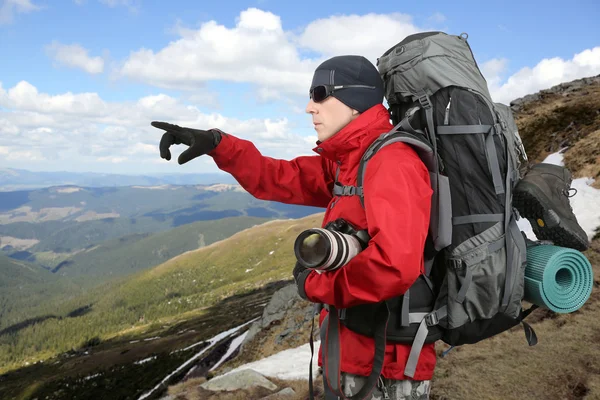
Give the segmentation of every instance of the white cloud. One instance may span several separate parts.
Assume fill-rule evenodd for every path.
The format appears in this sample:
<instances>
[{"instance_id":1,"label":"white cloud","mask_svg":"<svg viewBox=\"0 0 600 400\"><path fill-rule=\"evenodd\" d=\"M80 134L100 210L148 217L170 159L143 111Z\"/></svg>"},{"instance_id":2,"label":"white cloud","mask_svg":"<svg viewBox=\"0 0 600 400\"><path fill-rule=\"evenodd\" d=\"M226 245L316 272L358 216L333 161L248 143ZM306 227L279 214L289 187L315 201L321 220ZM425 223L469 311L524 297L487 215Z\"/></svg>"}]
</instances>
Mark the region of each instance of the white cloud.
<instances>
[{"instance_id":1,"label":"white cloud","mask_svg":"<svg viewBox=\"0 0 600 400\"><path fill-rule=\"evenodd\" d=\"M10 162L15 161L27 163L32 161L37 162L46 160L46 158L41 150L24 150L14 147L0 147L0 154L6 155L5 159Z\"/></svg>"},{"instance_id":2,"label":"white cloud","mask_svg":"<svg viewBox=\"0 0 600 400\"><path fill-rule=\"evenodd\" d=\"M50 57L60 64L65 65L69 67L81 69L91 74L98 74L103 72L104 68L104 60L101 56L92 57L88 55L88 50L77 44L68 45L53 41L50 45L46 46L46 50Z\"/></svg>"},{"instance_id":3,"label":"white cloud","mask_svg":"<svg viewBox=\"0 0 600 400\"><path fill-rule=\"evenodd\" d=\"M482 73L488 84L488 88L492 88L497 86L501 84L503 75L506 70L509 61L505 58L494 58L480 64L480 69Z\"/></svg>"},{"instance_id":4,"label":"white cloud","mask_svg":"<svg viewBox=\"0 0 600 400\"><path fill-rule=\"evenodd\" d=\"M505 71L508 63L508 60L504 58L500 59L496 58L485 62L480 65L482 73L487 80L492 79L497 77Z\"/></svg>"},{"instance_id":5,"label":"white cloud","mask_svg":"<svg viewBox=\"0 0 600 400\"><path fill-rule=\"evenodd\" d=\"M389 48L396 44L409 35L422 30L413 24L411 16L399 13L379 14L370 13L365 15L345 15L328 17L311 22L300 36L299 41L300 45L319 52L327 57L345 54L354 54L363 55L374 63L379 56Z\"/></svg>"},{"instance_id":6,"label":"white cloud","mask_svg":"<svg viewBox=\"0 0 600 400\"><path fill-rule=\"evenodd\" d=\"M296 48L282 28L280 18L274 14L251 8L241 13L234 28L230 29L214 21L205 22L198 30L178 29L180 38L157 52L149 49L141 49L132 53L119 69L119 75L146 82L160 87L193 90L203 86L207 80L226 80L234 82L249 82L267 86L275 85L282 90L294 93L304 93L310 81L316 62L310 59L302 59Z\"/></svg>"},{"instance_id":7,"label":"white cloud","mask_svg":"<svg viewBox=\"0 0 600 400\"><path fill-rule=\"evenodd\" d=\"M31 0L3 0L0 6L0 25L7 24L12 22L15 14L26 13L42 10L40 6L33 4Z\"/></svg>"},{"instance_id":8,"label":"white cloud","mask_svg":"<svg viewBox=\"0 0 600 400\"><path fill-rule=\"evenodd\" d=\"M172 150L173 159L169 162L160 159L158 147L163 131L150 126L151 121L158 120L199 129L217 127L238 137L252 141L263 154L274 157L290 159L300 154L310 154L314 143L307 145L303 137L291 133L291 123L286 119L251 119L243 120L226 117L217 113L202 113L196 107L164 94L147 96L131 102L108 102L95 93L75 93L51 94L39 92L36 87L24 80L5 90L0 84L0 115L0 147L9 157L0 157L10 166L20 168L31 168L36 161L46 169L58 169L71 165L75 168L114 170L116 164L120 171L147 172L147 167L157 161L161 162L166 171L181 171L181 167L174 161L186 146L175 146ZM184 166L189 171L217 171L215 164L191 163Z\"/></svg>"},{"instance_id":9,"label":"white cloud","mask_svg":"<svg viewBox=\"0 0 600 400\"><path fill-rule=\"evenodd\" d=\"M587 49L574 55L572 59L567 60L557 57L544 59L532 68L528 67L523 68L508 78L504 83L500 76L506 67L507 61L492 60L485 65L490 76L486 76L493 99L507 104L511 101L526 95L531 94L564 82L600 74L600 46L591 49Z\"/></svg>"},{"instance_id":10,"label":"white cloud","mask_svg":"<svg viewBox=\"0 0 600 400\"><path fill-rule=\"evenodd\" d=\"M53 96L43 93L39 93L35 87L26 81L21 81L12 88L5 92L0 86L0 105L7 107L13 107L22 111L34 111L44 113L61 113L81 115L105 115L107 106L96 93L86 93L74 94L70 92L63 94Z\"/></svg>"},{"instance_id":11,"label":"white cloud","mask_svg":"<svg viewBox=\"0 0 600 400\"><path fill-rule=\"evenodd\" d=\"M257 95L261 101L280 99L282 94L305 95L312 79L312 73L319 63L333 55L346 54L362 54L375 64L376 58L407 35L419 31L409 16L396 13L381 15L376 14L335 16L317 20L309 24L298 34L284 30L280 16L254 8L250 8L240 13L233 28L229 28L215 21L204 22L198 29L185 28L178 25L174 30L180 37L162 49L156 50L144 48L131 53L116 72L116 77L127 77L161 87L192 90L202 87L205 82L212 80L221 80L258 85ZM303 56L300 50L308 50L319 55L312 57ZM358 30L361 34L355 35Z\"/></svg>"},{"instance_id":12,"label":"white cloud","mask_svg":"<svg viewBox=\"0 0 600 400\"><path fill-rule=\"evenodd\" d=\"M133 52L117 69L117 76L130 78L161 87L188 90L202 88L207 81L220 80L258 85L254 93L259 101L290 101L287 96L305 95L315 67L325 59L335 55L348 54L364 55L374 63L382 53L409 35L423 31L422 27L416 26L411 16L399 13L354 15L337 15L316 20L297 30L285 30L280 17L272 13L253 8L241 12L232 28L214 21L205 22L197 29L185 28L178 25L174 30L180 37L163 48L156 50L144 48ZM482 64L482 70L496 101L508 102L516 98L562 82L599 73L600 48L594 48L576 55L570 60L555 58L543 60L534 68L524 68L505 81L503 75L507 68L508 60L504 58L490 60ZM428 20L435 22L445 22L445 16L436 12ZM291 105L292 112L302 111L298 106Z\"/></svg>"},{"instance_id":13,"label":"white cloud","mask_svg":"<svg viewBox=\"0 0 600 400\"><path fill-rule=\"evenodd\" d=\"M18 127L13 123L9 121L6 119L0 119L0 133L2 136L7 135L16 135L19 131Z\"/></svg>"}]
</instances>

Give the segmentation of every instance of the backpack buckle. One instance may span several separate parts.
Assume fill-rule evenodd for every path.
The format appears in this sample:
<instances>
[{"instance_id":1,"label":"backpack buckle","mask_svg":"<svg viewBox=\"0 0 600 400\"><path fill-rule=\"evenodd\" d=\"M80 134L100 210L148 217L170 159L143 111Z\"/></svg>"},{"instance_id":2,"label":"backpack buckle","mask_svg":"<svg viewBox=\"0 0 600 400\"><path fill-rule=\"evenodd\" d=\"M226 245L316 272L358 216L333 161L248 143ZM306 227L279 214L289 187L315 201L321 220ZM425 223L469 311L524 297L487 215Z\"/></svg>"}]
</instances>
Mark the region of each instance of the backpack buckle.
<instances>
[{"instance_id":1,"label":"backpack buckle","mask_svg":"<svg viewBox=\"0 0 600 400\"><path fill-rule=\"evenodd\" d=\"M462 269L463 265L463 260L459 258L449 258L448 261L452 267L453 269L457 270Z\"/></svg>"},{"instance_id":2,"label":"backpack buckle","mask_svg":"<svg viewBox=\"0 0 600 400\"><path fill-rule=\"evenodd\" d=\"M418 99L423 108L427 109L432 108L432 106L428 96L424 90L421 95L420 93L418 96Z\"/></svg>"},{"instance_id":3,"label":"backpack buckle","mask_svg":"<svg viewBox=\"0 0 600 400\"><path fill-rule=\"evenodd\" d=\"M425 316L425 318L424 318L427 325L428 326L434 326L438 324L439 322L439 320L435 311L433 311Z\"/></svg>"},{"instance_id":4,"label":"backpack buckle","mask_svg":"<svg viewBox=\"0 0 600 400\"><path fill-rule=\"evenodd\" d=\"M356 187L352 186L343 186L343 191L342 195L345 196L352 196L356 194Z\"/></svg>"}]
</instances>

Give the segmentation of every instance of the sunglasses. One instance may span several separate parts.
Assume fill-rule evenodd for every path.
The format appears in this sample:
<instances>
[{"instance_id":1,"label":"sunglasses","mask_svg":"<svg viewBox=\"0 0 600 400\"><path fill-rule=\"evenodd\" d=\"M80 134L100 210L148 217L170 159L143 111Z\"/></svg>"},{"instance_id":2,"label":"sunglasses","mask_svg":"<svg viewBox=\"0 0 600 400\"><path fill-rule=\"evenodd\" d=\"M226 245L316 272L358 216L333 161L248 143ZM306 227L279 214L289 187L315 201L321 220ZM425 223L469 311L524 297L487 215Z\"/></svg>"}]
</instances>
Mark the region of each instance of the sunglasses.
<instances>
[{"instance_id":1,"label":"sunglasses","mask_svg":"<svg viewBox=\"0 0 600 400\"><path fill-rule=\"evenodd\" d=\"M359 85L321 85L317 86L309 90L309 97L315 102L321 102L334 93L335 91L347 88L362 88L375 89L375 86Z\"/></svg>"}]
</instances>

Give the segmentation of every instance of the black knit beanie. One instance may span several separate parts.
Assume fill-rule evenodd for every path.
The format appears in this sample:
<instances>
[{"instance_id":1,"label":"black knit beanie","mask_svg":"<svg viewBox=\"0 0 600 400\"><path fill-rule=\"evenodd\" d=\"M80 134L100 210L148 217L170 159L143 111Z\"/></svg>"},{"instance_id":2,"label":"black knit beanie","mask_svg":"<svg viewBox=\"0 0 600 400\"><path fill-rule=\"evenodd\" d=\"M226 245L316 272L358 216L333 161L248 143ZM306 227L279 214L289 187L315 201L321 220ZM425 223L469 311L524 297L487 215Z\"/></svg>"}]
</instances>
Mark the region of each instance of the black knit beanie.
<instances>
[{"instance_id":1,"label":"black knit beanie","mask_svg":"<svg viewBox=\"0 0 600 400\"><path fill-rule=\"evenodd\" d=\"M378 104L382 103L384 94L383 82L376 67L367 59L363 56L349 55L332 57L319 65L315 71L311 85L311 89L316 86L325 84L342 85L363 85L374 86L376 89L362 88L347 88L336 91L331 95L346 105L362 113L368 109Z\"/></svg>"}]
</instances>

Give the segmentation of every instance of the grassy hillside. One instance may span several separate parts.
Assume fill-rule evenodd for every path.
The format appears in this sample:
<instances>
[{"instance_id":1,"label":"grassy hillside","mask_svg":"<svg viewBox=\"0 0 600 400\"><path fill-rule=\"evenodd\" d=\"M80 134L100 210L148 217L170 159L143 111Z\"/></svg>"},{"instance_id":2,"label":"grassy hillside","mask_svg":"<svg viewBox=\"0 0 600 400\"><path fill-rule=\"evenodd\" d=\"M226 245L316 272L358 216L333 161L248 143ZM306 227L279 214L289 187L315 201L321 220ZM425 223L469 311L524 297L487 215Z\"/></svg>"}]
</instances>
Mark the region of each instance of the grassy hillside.
<instances>
[{"instance_id":1,"label":"grassy hillside","mask_svg":"<svg viewBox=\"0 0 600 400\"><path fill-rule=\"evenodd\" d=\"M42 283L57 279L53 274L45 269L27 262L16 260L0 254L0 289L5 289L11 287L22 285Z\"/></svg>"},{"instance_id":2,"label":"grassy hillside","mask_svg":"<svg viewBox=\"0 0 600 400\"><path fill-rule=\"evenodd\" d=\"M187 251L206 246L229 237L235 233L266 221L266 219L249 217L238 217L212 221L197 222L152 235L148 234L132 235L109 241L68 257L55 268L56 274L36 265L2 256L0 258L0 303L2 307L0 311L0 329L27 321L32 321L51 315L66 315L74 310L96 302L105 292L107 285L90 292L83 299L75 300L78 295L95 286L141 270L150 268ZM50 260L51 254L45 254L49 262L58 260ZM109 284L117 286L121 280Z\"/></svg>"},{"instance_id":3,"label":"grassy hillside","mask_svg":"<svg viewBox=\"0 0 600 400\"><path fill-rule=\"evenodd\" d=\"M224 239L239 231L266 222L265 218L245 217L233 217L210 221L204 221L188 224L162 232L151 234L134 234L107 241L83 251L57 265L53 270L61 276L112 277L128 274L160 264L182 253L202 247Z\"/></svg>"},{"instance_id":4,"label":"grassy hillside","mask_svg":"<svg viewBox=\"0 0 600 400\"><path fill-rule=\"evenodd\" d=\"M3 326L4 334L0 334L0 373L67 351L97 337L103 341L124 334L133 328L159 322L158 321L210 306L227 297L261 287L270 282L291 278L291 272L294 264L293 243L296 237L302 230L321 225L322 213L297 220L281 220L273 221L239 232L224 240L181 255L149 270L96 287L77 297L62 298L43 304L36 310L38 316L51 315L57 317L45 319L35 324L11 329L16 324ZM86 310L71 318L67 316L75 310Z\"/></svg>"},{"instance_id":5,"label":"grassy hillside","mask_svg":"<svg viewBox=\"0 0 600 400\"><path fill-rule=\"evenodd\" d=\"M64 296L72 296L76 294L81 294L78 287L70 279L63 279L40 267L23 261L15 260L0 254L0 336L2 336L5 328L16 324L26 325L51 314L53 310L48 308L42 312L33 311L49 299Z\"/></svg>"}]
</instances>

